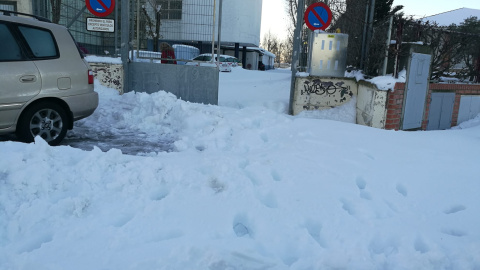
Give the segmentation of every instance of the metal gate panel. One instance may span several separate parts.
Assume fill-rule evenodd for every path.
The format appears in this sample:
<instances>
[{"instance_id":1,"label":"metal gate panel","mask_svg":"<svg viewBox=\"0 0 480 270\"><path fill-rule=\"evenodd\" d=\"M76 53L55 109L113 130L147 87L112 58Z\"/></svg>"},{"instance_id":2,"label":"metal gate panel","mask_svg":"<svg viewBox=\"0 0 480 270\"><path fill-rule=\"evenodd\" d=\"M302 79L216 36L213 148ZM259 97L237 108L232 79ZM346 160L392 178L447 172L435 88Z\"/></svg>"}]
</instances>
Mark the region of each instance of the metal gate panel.
<instances>
[{"instance_id":1,"label":"metal gate panel","mask_svg":"<svg viewBox=\"0 0 480 270\"><path fill-rule=\"evenodd\" d=\"M154 63L132 62L128 64L130 70L129 81L130 85L125 92L131 91L151 93L161 91L165 91L173 94L178 98L188 102L218 105L219 70L215 67L196 66L186 65L160 64Z\"/></svg>"},{"instance_id":2,"label":"metal gate panel","mask_svg":"<svg viewBox=\"0 0 480 270\"><path fill-rule=\"evenodd\" d=\"M462 95L460 100L460 104L458 117L457 124L459 124L465 121L472 119L477 116L480 112L480 96L464 95Z\"/></svg>"},{"instance_id":3,"label":"metal gate panel","mask_svg":"<svg viewBox=\"0 0 480 270\"><path fill-rule=\"evenodd\" d=\"M429 113L429 117L428 121L427 130L441 130L450 128L451 126L453 110L455 99L455 93L432 93L432 100L430 104Z\"/></svg>"},{"instance_id":4,"label":"metal gate panel","mask_svg":"<svg viewBox=\"0 0 480 270\"><path fill-rule=\"evenodd\" d=\"M423 116L425 105L428 87L429 69L430 67L431 55L417 53L413 53L408 73L406 89L406 97L404 109L403 125L402 129L409 129L420 128L422 125Z\"/></svg>"}]
</instances>

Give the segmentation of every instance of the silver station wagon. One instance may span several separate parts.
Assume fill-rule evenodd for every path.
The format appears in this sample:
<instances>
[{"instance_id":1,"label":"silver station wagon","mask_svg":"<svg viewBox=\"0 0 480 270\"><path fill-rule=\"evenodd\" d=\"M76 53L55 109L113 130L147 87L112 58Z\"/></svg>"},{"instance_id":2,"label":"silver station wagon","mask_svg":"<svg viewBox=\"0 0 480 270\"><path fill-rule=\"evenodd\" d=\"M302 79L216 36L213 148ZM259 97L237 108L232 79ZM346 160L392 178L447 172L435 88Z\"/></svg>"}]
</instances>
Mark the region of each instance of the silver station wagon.
<instances>
[{"instance_id":1,"label":"silver station wagon","mask_svg":"<svg viewBox=\"0 0 480 270\"><path fill-rule=\"evenodd\" d=\"M51 145L58 145L65 136L68 130L73 128L73 122L91 115L98 106L98 95L94 90L93 83L94 79L92 71L67 28L50 22L46 19L31 15L15 12L0 10L0 135L15 133L18 139L25 142L32 142L36 136L40 136Z\"/></svg>"}]
</instances>

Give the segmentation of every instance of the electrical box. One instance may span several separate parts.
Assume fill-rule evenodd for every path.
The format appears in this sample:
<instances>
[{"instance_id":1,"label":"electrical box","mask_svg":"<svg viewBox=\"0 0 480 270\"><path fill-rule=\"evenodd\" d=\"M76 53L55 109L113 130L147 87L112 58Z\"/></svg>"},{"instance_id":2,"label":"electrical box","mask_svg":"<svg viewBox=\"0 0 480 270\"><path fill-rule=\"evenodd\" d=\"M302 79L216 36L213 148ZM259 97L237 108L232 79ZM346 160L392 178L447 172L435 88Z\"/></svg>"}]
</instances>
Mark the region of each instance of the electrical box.
<instances>
[{"instance_id":1,"label":"electrical box","mask_svg":"<svg viewBox=\"0 0 480 270\"><path fill-rule=\"evenodd\" d=\"M327 33L315 31L311 33L310 39L308 71L310 76L333 77L344 77L345 75L347 55L348 39L348 35L339 33Z\"/></svg>"}]
</instances>

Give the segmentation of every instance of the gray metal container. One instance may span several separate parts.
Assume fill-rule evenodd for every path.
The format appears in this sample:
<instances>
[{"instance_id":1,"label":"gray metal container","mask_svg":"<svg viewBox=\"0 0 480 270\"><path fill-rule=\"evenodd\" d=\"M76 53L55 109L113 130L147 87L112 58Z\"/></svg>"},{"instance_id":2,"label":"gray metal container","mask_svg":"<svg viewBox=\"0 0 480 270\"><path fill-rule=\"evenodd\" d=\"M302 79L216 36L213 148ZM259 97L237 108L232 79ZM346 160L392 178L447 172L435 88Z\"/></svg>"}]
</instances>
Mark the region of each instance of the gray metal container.
<instances>
[{"instance_id":1,"label":"gray metal container","mask_svg":"<svg viewBox=\"0 0 480 270\"><path fill-rule=\"evenodd\" d=\"M345 75L348 41L348 34L332 33L328 33L312 32L310 38L310 48L308 70L311 76L338 77L344 77Z\"/></svg>"}]
</instances>

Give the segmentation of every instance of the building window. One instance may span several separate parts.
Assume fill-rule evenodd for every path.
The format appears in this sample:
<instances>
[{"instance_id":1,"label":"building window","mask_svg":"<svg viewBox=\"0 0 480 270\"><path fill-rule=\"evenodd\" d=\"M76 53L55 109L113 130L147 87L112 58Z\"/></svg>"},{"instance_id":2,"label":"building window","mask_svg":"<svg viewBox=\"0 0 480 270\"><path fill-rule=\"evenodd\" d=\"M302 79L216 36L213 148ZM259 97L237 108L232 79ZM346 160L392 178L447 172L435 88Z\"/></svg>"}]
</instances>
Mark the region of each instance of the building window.
<instances>
[{"instance_id":1,"label":"building window","mask_svg":"<svg viewBox=\"0 0 480 270\"><path fill-rule=\"evenodd\" d=\"M157 5L161 5L161 19L174 20L181 20L182 18L182 0L160 0L162 1L157 1Z\"/></svg>"},{"instance_id":2,"label":"building window","mask_svg":"<svg viewBox=\"0 0 480 270\"><path fill-rule=\"evenodd\" d=\"M0 1L0 9L2 10L17 11L17 6L16 8L17 3L16 2L8 1Z\"/></svg>"}]
</instances>

